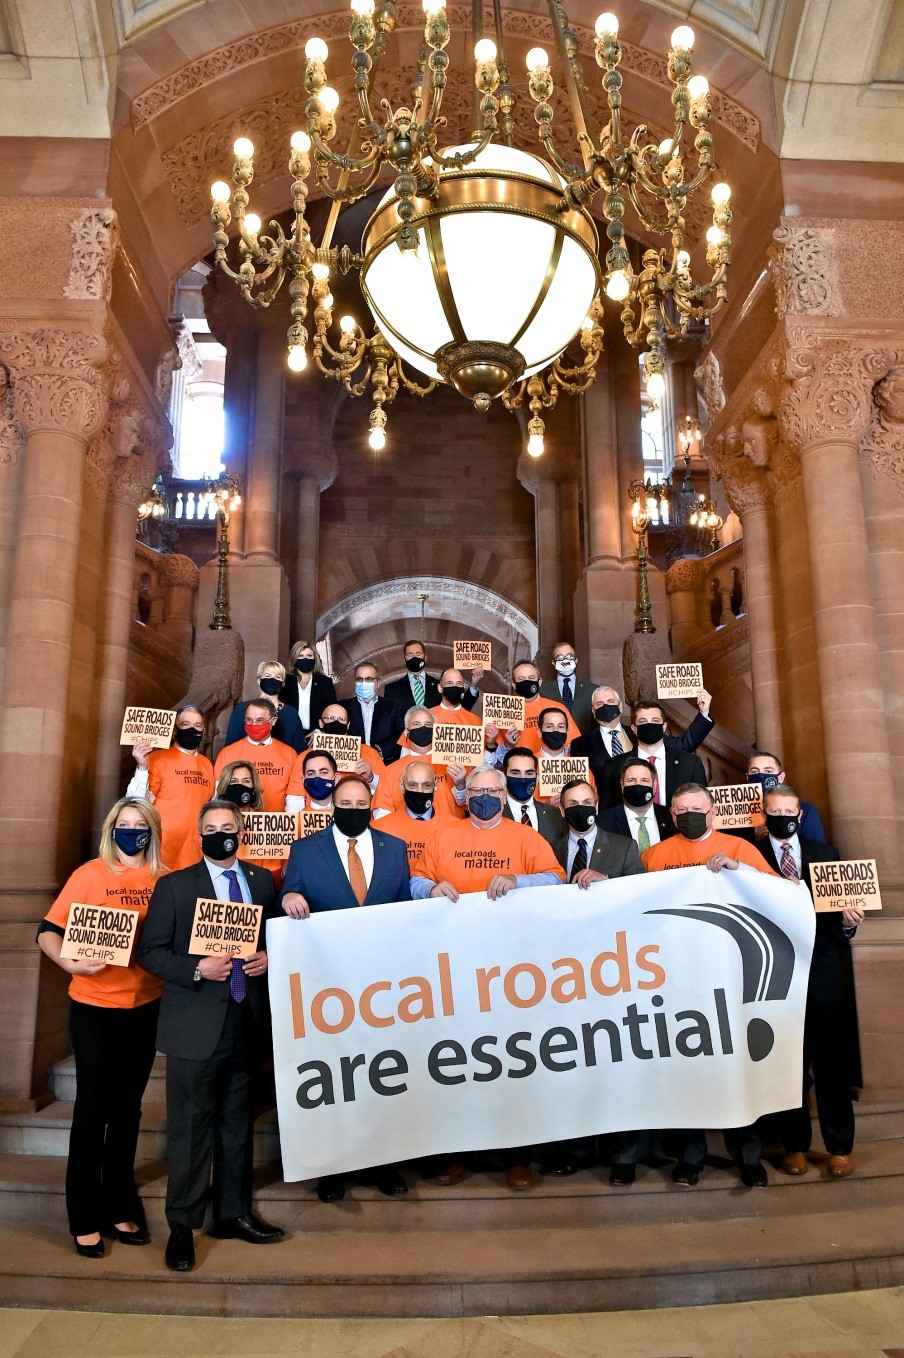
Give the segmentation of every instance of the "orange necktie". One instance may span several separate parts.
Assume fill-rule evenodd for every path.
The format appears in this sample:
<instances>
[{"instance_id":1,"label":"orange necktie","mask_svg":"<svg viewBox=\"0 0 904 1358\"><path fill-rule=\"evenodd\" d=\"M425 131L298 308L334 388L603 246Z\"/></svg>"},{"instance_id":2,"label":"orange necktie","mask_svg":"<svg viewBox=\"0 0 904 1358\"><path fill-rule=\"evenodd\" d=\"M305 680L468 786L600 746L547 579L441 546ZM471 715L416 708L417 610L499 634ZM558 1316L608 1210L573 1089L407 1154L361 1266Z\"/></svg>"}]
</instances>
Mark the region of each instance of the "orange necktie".
<instances>
[{"instance_id":1,"label":"orange necktie","mask_svg":"<svg viewBox=\"0 0 904 1358\"><path fill-rule=\"evenodd\" d=\"M351 886L360 907L364 905L368 889L363 865L356 848L357 840L350 837L348 844L348 873Z\"/></svg>"}]
</instances>

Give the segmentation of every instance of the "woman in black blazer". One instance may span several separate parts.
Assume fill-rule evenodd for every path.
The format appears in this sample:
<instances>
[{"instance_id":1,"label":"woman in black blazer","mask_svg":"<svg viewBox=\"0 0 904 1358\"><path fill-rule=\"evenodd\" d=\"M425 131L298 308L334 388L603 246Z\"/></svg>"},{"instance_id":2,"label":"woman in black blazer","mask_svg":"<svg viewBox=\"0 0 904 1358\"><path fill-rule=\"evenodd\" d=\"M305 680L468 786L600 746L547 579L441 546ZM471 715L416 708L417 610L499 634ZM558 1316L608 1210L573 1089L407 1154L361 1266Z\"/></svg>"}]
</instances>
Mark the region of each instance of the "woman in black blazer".
<instances>
[{"instance_id":1,"label":"woman in black blazer","mask_svg":"<svg viewBox=\"0 0 904 1358\"><path fill-rule=\"evenodd\" d=\"M281 701L297 710L306 735L318 725L321 714L326 707L337 701L335 686L332 679L321 671L318 655L313 645L303 640L295 643L292 648L284 686L280 694Z\"/></svg>"}]
</instances>

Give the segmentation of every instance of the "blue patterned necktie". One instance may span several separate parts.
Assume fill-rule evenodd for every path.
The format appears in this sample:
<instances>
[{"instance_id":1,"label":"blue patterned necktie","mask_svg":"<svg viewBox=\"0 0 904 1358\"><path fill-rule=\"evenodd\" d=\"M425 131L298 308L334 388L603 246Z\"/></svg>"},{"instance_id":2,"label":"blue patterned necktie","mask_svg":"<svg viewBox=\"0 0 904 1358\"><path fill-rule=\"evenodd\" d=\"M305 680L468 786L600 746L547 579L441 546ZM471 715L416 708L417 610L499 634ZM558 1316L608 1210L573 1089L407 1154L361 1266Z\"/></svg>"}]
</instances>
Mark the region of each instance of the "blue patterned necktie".
<instances>
[{"instance_id":1,"label":"blue patterned necktie","mask_svg":"<svg viewBox=\"0 0 904 1358\"><path fill-rule=\"evenodd\" d=\"M623 749L617 727L612 731L611 740L611 744L612 758L623 753Z\"/></svg>"},{"instance_id":2,"label":"blue patterned necktie","mask_svg":"<svg viewBox=\"0 0 904 1358\"><path fill-rule=\"evenodd\" d=\"M247 983L245 974L243 970L243 958L233 958L230 982L230 994L233 1000L240 1002L245 999L247 992ZM241 903L243 899L236 870L226 870L224 874L229 882L229 902Z\"/></svg>"},{"instance_id":3,"label":"blue patterned necktie","mask_svg":"<svg viewBox=\"0 0 904 1358\"><path fill-rule=\"evenodd\" d=\"M564 678L562 685L562 695L563 701L570 712L573 706L573 695L570 678Z\"/></svg>"}]
</instances>

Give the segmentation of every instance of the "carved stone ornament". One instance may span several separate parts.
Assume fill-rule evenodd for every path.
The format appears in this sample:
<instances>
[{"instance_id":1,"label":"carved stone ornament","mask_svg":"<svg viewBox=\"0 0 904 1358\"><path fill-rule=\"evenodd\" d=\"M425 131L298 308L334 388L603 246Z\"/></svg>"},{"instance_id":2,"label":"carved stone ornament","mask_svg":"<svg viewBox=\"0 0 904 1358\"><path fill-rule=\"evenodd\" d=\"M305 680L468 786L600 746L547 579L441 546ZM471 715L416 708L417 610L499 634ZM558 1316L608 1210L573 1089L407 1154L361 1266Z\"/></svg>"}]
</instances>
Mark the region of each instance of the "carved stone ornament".
<instances>
[{"instance_id":1,"label":"carved stone ornament","mask_svg":"<svg viewBox=\"0 0 904 1358\"><path fill-rule=\"evenodd\" d=\"M712 350L708 350L693 374L706 409L709 420L713 420L717 414L725 405L726 400L722 380L720 364L716 355Z\"/></svg>"},{"instance_id":2,"label":"carved stone ornament","mask_svg":"<svg viewBox=\"0 0 904 1358\"><path fill-rule=\"evenodd\" d=\"M853 336L829 336L804 332L789 336L791 342L785 354L784 373L786 384L782 386L780 402L783 441L800 450L819 443L835 441L860 445L872 415L872 388L888 373L893 361L893 355Z\"/></svg>"},{"instance_id":3,"label":"carved stone ornament","mask_svg":"<svg viewBox=\"0 0 904 1358\"><path fill-rule=\"evenodd\" d=\"M707 452L711 468L716 479L722 482L731 510L742 518L749 510L761 507L769 501L771 491L770 482L766 470L745 455L743 437L737 426L731 425L717 436L708 440Z\"/></svg>"},{"instance_id":4,"label":"carved stone ornament","mask_svg":"<svg viewBox=\"0 0 904 1358\"><path fill-rule=\"evenodd\" d=\"M107 358L107 345L104 336L96 332L41 329L32 332L0 334L0 359L11 371L15 416L26 434L41 430L66 432L88 441L102 427L107 409L106 389L100 371Z\"/></svg>"},{"instance_id":5,"label":"carved stone ornament","mask_svg":"<svg viewBox=\"0 0 904 1358\"><path fill-rule=\"evenodd\" d=\"M12 384L7 370L0 366L0 468L14 466L19 460L24 448L24 433L16 418L15 413Z\"/></svg>"},{"instance_id":6,"label":"carved stone ornament","mask_svg":"<svg viewBox=\"0 0 904 1358\"><path fill-rule=\"evenodd\" d=\"M839 314L840 306L836 273L831 243L825 230L785 223L773 233L770 255L773 264L777 315L781 318L791 315L830 316Z\"/></svg>"},{"instance_id":7,"label":"carved stone ornament","mask_svg":"<svg viewBox=\"0 0 904 1358\"><path fill-rule=\"evenodd\" d=\"M159 560L159 571L161 579L167 587L185 587L196 591L199 587L200 575L199 570L195 563L187 556L174 553L162 553Z\"/></svg>"},{"instance_id":8,"label":"carved stone ornament","mask_svg":"<svg viewBox=\"0 0 904 1358\"><path fill-rule=\"evenodd\" d=\"M875 477L890 479L900 494L904 497L904 366L894 366L874 391L875 406L871 423L862 447L862 452L869 460ZM898 355L900 359L904 362L904 355Z\"/></svg>"},{"instance_id":9,"label":"carved stone ornament","mask_svg":"<svg viewBox=\"0 0 904 1358\"><path fill-rule=\"evenodd\" d=\"M175 340L181 368L186 383L197 381L201 378L203 371L202 363L192 333L182 317L170 324Z\"/></svg>"},{"instance_id":10,"label":"carved stone ornament","mask_svg":"<svg viewBox=\"0 0 904 1358\"><path fill-rule=\"evenodd\" d=\"M72 260L68 279L62 293L66 298L76 300L110 300L112 285L112 267L119 241L116 212L111 208L88 208L79 213L70 223L72 238Z\"/></svg>"},{"instance_id":11,"label":"carved stone ornament","mask_svg":"<svg viewBox=\"0 0 904 1358\"><path fill-rule=\"evenodd\" d=\"M677 560L669 567L665 578L666 590L667 594L682 593L697 593L703 581L704 571L703 563L700 559L692 557L682 557Z\"/></svg>"}]
</instances>

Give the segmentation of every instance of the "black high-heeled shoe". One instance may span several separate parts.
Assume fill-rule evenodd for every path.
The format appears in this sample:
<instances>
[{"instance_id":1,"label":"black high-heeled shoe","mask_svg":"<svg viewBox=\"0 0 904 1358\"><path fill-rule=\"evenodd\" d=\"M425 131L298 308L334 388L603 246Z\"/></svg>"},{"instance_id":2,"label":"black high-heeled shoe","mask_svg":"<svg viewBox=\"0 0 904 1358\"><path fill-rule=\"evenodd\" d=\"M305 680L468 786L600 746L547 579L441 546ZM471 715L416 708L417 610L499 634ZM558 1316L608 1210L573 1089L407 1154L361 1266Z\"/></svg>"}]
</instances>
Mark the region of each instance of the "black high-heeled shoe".
<instances>
[{"instance_id":1,"label":"black high-heeled shoe","mask_svg":"<svg viewBox=\"0 0 904 1358\"><path fill-rule=\"evenodd\" d=\"M134 1231L124 1231L112 1224L101 1231L103 1235L127 1245L143 1246L149 1243L150 1238L147 1226L140 1226Z\"/></svg>"},{"instance_id":2,"label":"black high-heeled shoe","mask_svg":"<svg viewBox=\"0 0 904 1358\"><path fill-rule=\"evenodd\" d=\"M80 1243L74 1234L72 1238L77 1253L83 1257L96 1259L105 1257L106 1250L103 1238L93 1244L86 1244Z\"/></svg>"}]
</instances>

